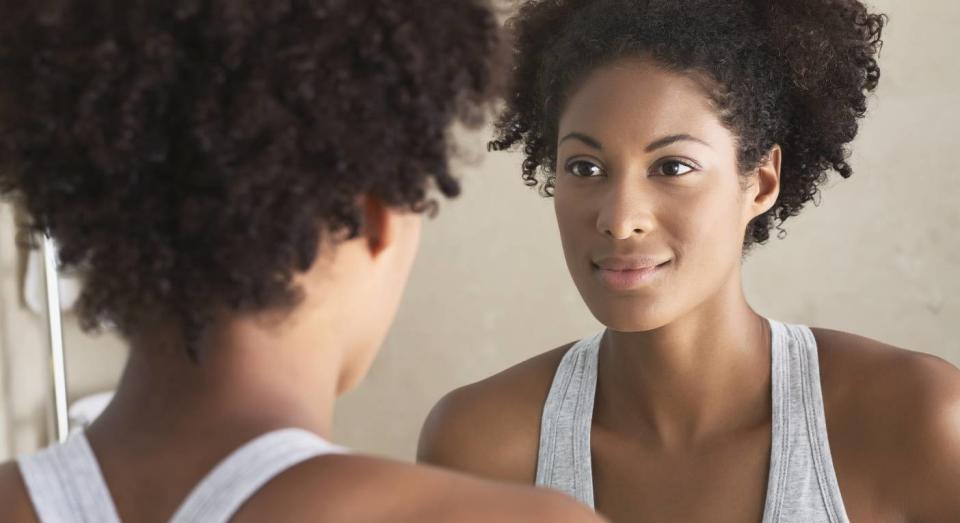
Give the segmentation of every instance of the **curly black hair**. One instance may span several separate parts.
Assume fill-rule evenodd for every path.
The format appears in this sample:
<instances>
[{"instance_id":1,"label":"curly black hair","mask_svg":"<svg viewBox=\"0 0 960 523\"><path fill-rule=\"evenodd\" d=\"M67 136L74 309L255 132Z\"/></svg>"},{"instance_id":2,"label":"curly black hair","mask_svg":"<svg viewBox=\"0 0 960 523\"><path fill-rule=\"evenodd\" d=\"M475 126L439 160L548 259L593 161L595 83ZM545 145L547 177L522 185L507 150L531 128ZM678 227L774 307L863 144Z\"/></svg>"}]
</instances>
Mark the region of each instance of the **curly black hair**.
<instances>
[{"instance_id":1,"label":"curly black hair","mask_svg":"<svg viewBox=\"0 0 960 523\"><path fill-rule=\"evenodd\" d=\"M745 233L744 249L769 239L770 230L800 212L805 203L815 198L831 170L846 178L852 175L847 147L858 131L858 121L866 113L866 96L877 87L880 75L877 59L886 16L872 13L858 0L527 0L509 23L515 35L513 74L506 108L499 118L491 150L505 150L523 144L522 179L548 196L553 194L559 117L576 83L599 66L626 56L648 56L670 70L692 74L706 89L724 124L738 137L738 165L744 173L756 168L776 143L783 149L781 187L778 201L771 210L753 220Z\"/></svg>"},{"instance_id":2,"label":"curly black hair","mask_svg":"<svg viewBox=\"0 0 960 523\"><path fill-rule=\"evenodd\" d=\"M180 0L158 1L122 0L0 0L0 191L23 201L35 230L50 234L59 243L62 263L86 277L78 311L86 329L113 323L127 336L151 321L170 320L188 336L203 332L220 313L289 308L301 298L292 276L312 266L322 237L355 237L363 227L357 196L372 193L396 208L429 209L435 190L451 198L461 189L448 167L449 127L455 121L478 125L494 93L499 26L486 0Z\"/></svg>"}]
</instances>

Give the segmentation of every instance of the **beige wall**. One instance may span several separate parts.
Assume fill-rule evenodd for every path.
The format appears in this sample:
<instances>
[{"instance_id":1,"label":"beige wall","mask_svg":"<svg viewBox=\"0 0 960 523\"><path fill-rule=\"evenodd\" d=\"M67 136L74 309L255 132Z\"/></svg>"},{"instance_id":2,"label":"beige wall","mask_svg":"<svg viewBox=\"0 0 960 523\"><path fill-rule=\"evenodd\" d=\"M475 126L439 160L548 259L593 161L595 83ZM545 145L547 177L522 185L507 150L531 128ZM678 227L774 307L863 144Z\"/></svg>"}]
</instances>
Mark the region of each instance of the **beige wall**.
<instances>
[{"instance_id":1,"label":"beige wall","mask_svg":"<svg viewBox=\"0 0 960 523\"><path fill-rule=\"evenodd\" d=\"M745 266L747 293L759 311L777 319L848 330L908 348L934 353L960 365L960 335L954 327L960 315L960 171L951 159L960 143L952 127L960 118L960 102L954 92L960 76L953 53L960 41L954 30L960 23L960 5L952 0L884 0L873 4L892 16L882 57L883 81L852 158L857 175L825 190L820 208L812 208L788 224L789 237L757 249ZM465 179L465 196L444 207L438 219L426 226L422 250L394 329L365 383L340 401L335 424L335 439L356 449L412 459L419 427L430 407L446 391L490 374L537 353L599 329L567 276L556 232L551 202L524 188L519 179L519 155L482 153L485 134L464 138L476 161L460 169ZM44 367L45 343L41 319L22 309L17 288L18 262L12 251L12 214L8 206L0 208L0 454L29 449L40 440L46 388ZM107 387L116 376L123 353L115 338L82 338L68 316L68 358L73 389L82 394Z\"/></svg>"}]
</instances>

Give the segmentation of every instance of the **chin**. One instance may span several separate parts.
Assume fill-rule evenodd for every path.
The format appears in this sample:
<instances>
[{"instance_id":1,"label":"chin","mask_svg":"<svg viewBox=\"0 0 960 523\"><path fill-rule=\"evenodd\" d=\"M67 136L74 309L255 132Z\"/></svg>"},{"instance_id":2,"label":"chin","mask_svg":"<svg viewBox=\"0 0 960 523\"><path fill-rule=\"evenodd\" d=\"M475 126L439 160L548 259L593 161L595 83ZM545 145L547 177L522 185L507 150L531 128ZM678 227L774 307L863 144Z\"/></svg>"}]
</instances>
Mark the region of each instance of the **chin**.
<instances>
[{"instance_id":1,"label":"chin","mask_svg":"<svg viewBox=\"0 0 960 523\"><path fill-rule=\"evenodd\" d=\"M342 374L338 380L336 394L338 397L356 388L366 377L368 368L366 368L359 372L355 371L347 371Z\"/></svg>"},{"instance_id":2,"label":"chin","mask_svg":"<svg viewBox=\"0 0 960 523\"><path fill-rule=\"evenodd\" d=\"M360 376L350 375L341 375L338 381L336 391L336 396L338 397L352 390L364 379L365 375L358 375Z\"/></svg>"},{"instance_id":3,"label":"chin","mask_svg":"<svg viewBox=\"0 0 960 523\"><path fill-rule=\"evenodd\" d=\"M600 298L595 297L585 300L588 307L596 319L610 330L617 332L646 332L656 330L669 324L676 319L676 314L672 313L672 308L661 300L656 302L634 297Z\"/></svg>"},{"instance_id":4,"label":"chin","mask_svg":"<svg viewBox=\"0 0 960 523\"><path fill-rule=\"evenodd\" d=\"M611 331L627 333L634 332L647 332L659 329L670 323L670 319L650 316L638 316L626 317L623 315L611 315L603 317L595 315L599 321Z\"/></svg>"},{"instance_id":5,"label":"chin","mask_svg":"<svg viewBox=\"0 0 960 523\"><path fill-rule=\"evenodd\" d=\"M341 369L337 385L337 397L357 387L366 377L372 365L374 360L378 354L382 343L374 345L371 345L365 348L356 349L349 355L345 364Z\"/></svg>"}]
</instances>

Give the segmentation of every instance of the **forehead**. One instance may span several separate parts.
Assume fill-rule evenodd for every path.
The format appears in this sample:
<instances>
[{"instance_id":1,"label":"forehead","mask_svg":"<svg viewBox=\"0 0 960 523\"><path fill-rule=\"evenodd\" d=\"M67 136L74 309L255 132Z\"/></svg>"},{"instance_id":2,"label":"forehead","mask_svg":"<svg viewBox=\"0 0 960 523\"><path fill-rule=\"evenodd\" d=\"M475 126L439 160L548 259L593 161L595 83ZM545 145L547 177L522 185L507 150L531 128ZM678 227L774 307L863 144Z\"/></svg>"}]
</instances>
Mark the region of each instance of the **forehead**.
<instances>
[{"instance_id":1,"label":"forehead","mask_svg":"<svg viewBox=\"0 0 960 523\"><path fill-rule=\"evenodd\" d=\"M559 124L560 136L567 132L588 132L599 138L614 136L632 139L672 134L680 132L688 133L711 134L726 132L703 84L692 75L669 70L648 59L639 57L622 59L598 68L588 75L573 91L564 108Z\"/></svg>"}]
</instances>

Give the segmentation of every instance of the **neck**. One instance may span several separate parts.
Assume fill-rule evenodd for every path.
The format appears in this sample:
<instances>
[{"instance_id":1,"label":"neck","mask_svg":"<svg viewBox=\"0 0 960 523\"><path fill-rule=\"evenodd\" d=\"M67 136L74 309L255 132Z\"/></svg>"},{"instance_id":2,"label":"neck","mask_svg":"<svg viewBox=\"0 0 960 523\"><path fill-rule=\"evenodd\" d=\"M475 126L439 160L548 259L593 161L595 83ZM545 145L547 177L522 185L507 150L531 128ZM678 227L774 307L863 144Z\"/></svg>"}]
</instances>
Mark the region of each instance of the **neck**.
<instances>
[{"instance_id":1,"label":"neck","mask_svg":"<svg viewBox=\"0 0 960 523\"><path fill-rule=\"evenodd\" d=\"M743 294L738 272L720 292L678 320L652 331L631 333L607 331L600 360L597 405L598 422L666 447L687 447L743 429L753 428L770 421L770 350L769 329L766 321L750 308Z\"/></svg>"},{"instance_id":2,"label":"neck","mask_svg":"<svg viewBox=\"0 0 960 523\"><path fill-rule=\"evenodd\" d=\"M331 336L297 335L295 328L290 335L281 335L254 319L235 321L211 334L197 362L191 361L182 347L168 341L175 337L159 335L142 336L131 341L131 353L113 402L88 431L92 439L100 438L127 448L146 448L178 442L197 442L234 447L267 431L288 427L299 427L328 438L343 364L340 349L344 342Z\"/></svg>"}]
</instances>

